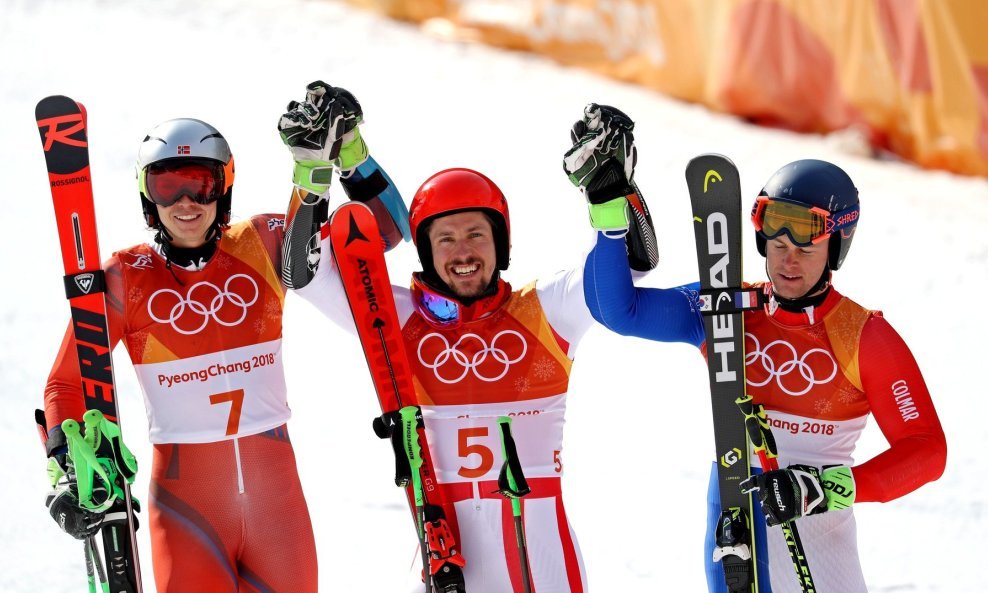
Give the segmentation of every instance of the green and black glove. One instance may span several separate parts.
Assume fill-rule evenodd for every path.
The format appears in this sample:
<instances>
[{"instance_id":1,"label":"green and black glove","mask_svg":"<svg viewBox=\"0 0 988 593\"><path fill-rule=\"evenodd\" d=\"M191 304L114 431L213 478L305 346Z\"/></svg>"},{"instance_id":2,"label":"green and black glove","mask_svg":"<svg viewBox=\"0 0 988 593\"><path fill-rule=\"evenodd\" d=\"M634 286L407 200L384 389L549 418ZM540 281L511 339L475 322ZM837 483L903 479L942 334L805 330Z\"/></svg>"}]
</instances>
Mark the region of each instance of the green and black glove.
<instances>
[{"instance_id":1,"label":"green and black glove","mask_svg":"<svg viewBox=\"0 0 988 593\"><path fill-rule=\"evenodd\" d=\"M625 237L631 269L638 271L650 271L658 265L659 255L656 233L646 201L633 180L637 156L633 132L635 123L623 112L610 106L591 103L585 107L583 118L572 126L570 135L573 145L564 155L563 166L571 182L582 190L587 201L591 226L613 238Z\"/></svg>"},{"instance_id":2,"label":"green and black glove","mask_svg":"<svg viewBox=\"0 0 988 593\"><path fill-rule=\"evenodd\" d=\"M636 151L633 134L634 122L623 112L613 107L591 103L584 110L584 117L573 125L571 132L572 147L564 154L563 166L571 182L582 190L588 202L591 225L598 230L619 230L628 228L627 196L636 192L632 183L636 161Z\"/></svg>"},{"instance_id":3,"label":"green and black glove","mask_svg":"<svg viewBox=\"0 0 988 593\"><path fill-rule=\"evenodd\" d=\"M278 129L283 141L291 150L295 163L292 182L311 193L324 194L329 188L334 167L343 172L351 170L368 158L367 147L360 135L358 126L363 120L363 113L359 103L352 93L343 88L330 86L321 80L307 84L304 102L291 101L278 123Z\"/></svg>"},{"instance_id":4,"label":"green and black glove","mask_svg":"<svg viewBox=\"0 0 988 593\"><path fill-rule=\"evenodd\" d=\"M49 513L63 531L78 539L83 539L99 531L109 515L118 516L112 509L119 509L124 503L124 485L133 482L137 468L137 461L121 440L119 428L96 410L89 410L84 416L84 427L74 420L66 420L49 435L46 445L49 456L47 469L52 491L46 495L46 503ZM136 511L140 508L136 500L132 500Z\"/></svg>"},{"instance_id":5,"label":"green and black glove","mask_svg":"<svg viewBox=\"0 0 988 593\"><path fill-rule=\"evenodd\" d=\"M804 465L792 465L784 469L776 470L752 476L739 485L743 493L756 492L768 525L773 526L809 515L848 508L853 504L855 496L854 478L850 468L846 466L825 467L822 471L815 467Z\"/></svg>"}]
</instances>

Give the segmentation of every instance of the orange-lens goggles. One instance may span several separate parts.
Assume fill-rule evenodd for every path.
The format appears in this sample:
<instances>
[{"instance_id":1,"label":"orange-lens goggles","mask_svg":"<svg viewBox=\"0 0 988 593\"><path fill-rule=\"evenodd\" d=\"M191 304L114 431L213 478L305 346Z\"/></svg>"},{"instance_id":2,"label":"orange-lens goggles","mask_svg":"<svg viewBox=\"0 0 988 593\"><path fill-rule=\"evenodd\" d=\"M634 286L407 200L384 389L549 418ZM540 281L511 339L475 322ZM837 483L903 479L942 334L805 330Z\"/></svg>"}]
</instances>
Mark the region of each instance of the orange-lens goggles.
<instances>
[{"instance_id":1,"label":"orange-lens goggles","mask_svg":"<svg viewBox=\"0 0 988 593\"><path fill-rule=\"evenodd\" d=\"M832 213L819 207L810 207L790 202L775 200L766 196L758 196L752 214L752 220L757 231L767 239L773 239L785 233L795 245L804 246L818 243L829 238L833 233L851 226L856 222L859 214L859 206L855 206L836 213Z\"/></svg>"}]
</instances>

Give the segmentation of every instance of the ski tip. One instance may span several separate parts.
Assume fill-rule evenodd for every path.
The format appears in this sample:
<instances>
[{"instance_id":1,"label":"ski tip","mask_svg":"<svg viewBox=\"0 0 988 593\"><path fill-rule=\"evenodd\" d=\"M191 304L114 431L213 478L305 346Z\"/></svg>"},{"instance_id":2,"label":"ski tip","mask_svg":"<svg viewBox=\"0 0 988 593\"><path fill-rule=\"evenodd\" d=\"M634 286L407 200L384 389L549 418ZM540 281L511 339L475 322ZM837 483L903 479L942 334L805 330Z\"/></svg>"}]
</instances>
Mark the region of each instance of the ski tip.
<instances>
[{"instance_id":1,"label":"ski tip","mask_svg":"<svg viewBox=\"0 0 988 593\"><path fill-rule=\"evenodd\" d=\"M716 153L703 153L705 154L698 155L692 158L687 165L687 169L696 166L707 166L712 162L725 162L734 167L734 163L730 158L722 154Z\"/></svg>"},{"instance_id":2,"label":"ski tip","mask_svg":"<svg viewBox=\"0 0 988 593\"><path fill-rule=\"evenodd\" d=\"M51 117L69 114L77 111L82 113L85 120L85 110L81 103L79 103L64 95L52 95L42 99L37 103L35 111L36 119L41 120Z\"/></svg>"},{"instance_id":3,"label":"ski tip","mask_svg":"<svg viewBox=\"0 0 988 593\"><path fill-rule=\"evenodd\" d=\"M715 186L724 183L731 187L740 185L738 169L731 160L726 156L714 153L709 153L697 156L690 160L685 171L685 176L689 187L695 188L698 194L706 194Z\"/></svg>"}]
</instances>

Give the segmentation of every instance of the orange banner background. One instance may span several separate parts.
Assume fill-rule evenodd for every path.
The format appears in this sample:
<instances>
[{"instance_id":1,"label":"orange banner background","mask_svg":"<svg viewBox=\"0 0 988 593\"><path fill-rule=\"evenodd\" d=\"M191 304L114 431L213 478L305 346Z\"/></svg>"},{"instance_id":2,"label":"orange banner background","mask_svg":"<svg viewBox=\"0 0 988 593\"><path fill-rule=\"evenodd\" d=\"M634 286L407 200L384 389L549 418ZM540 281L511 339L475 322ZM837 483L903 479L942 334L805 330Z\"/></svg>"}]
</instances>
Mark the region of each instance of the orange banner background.
<instances>
[{"instance_id":1,"label":"orange banner background","mask_svg":"<svg viewBox=\"0 0 988 593\"><path fill-rule=\"evenodd\" d=\"M853 126L863 130L871 144L928 167L988 177L988 33L988 2L981 0L536 0L348 0L353 4L373 9L395 18L444 28L456 35L499 46L536 52L565 64L583 67L761 123L807 132L829 132Z\"/></svg>"}]
</instances>

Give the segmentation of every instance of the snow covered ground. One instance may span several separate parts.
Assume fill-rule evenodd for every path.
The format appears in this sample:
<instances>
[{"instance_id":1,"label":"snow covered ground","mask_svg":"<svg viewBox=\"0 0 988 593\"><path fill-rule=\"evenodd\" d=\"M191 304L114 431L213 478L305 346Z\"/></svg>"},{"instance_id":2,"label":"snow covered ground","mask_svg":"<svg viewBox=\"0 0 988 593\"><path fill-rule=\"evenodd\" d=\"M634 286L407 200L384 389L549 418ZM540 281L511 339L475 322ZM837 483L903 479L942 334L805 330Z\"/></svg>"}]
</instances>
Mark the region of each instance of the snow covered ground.
<instances>
[{"instance_id":1,"label":"snow covered ground","mask_svg":"<svg viewBox=\"0 0 988 593\"><path fill-rule=\"evenodd\" d=\"M427 175L450 166L469 166L488 173L508 195L512 211L513 263L506 277L517 285L578 263L590 240L583 201L561 171L569 126L589 100L620 106L636 120L640 161L636 179L650 202L659 233L663 263L645 283L662 287L695 278L692 231L683 173L688 158L703 152L727 153L740 167L745 195L754 196L773 170L793 159L811 157L835 160L849 172L861 191L864 213L852 253L836 280L841 291L884 313L912 347L935 399L949 440L948 469L940 480L897 502L856 506L862 561L872 592L984 592L983 548L988 519L983 484L988 471L983 338L988 329L980 297L988 293L988 182L842 154L821 138L764 129L531 56L430 39L416 30L327 0L175 0L148 2L113 0L0 0L0 111L8 115L0 131L0 176L4 189L0 260L6 275L0 303L0 367L6 411L0 415L0 435L6 443L7 485L0 489L0 592L80 592L85 586L80 545L58 531L46 514L44 460L31 419L67 318L48 190L32 112L37 99L63 93L87 104L91 154L103 253L145 240L132 167L138 144L152 124L180 115L206 119L225 133L238 160L234 215L284 210L290 188L291 160L274 127L288 99L301 98L305 83L318 78L353 90L366 110L365 138L408 200ZM694 348L619 338L595 327L582 345L573 374L565 448L567 507L583 550L593 591L704 591L702 546L706 481L712 446L705 368ZM322 590L401 591L414 558L414 537L400 493L391 484L390 449L370 432L369 420L377 409L356 343L293 295L285 318L286 364L294 418L290 425L317 535ZM117 377L127 440L146 468L150 462L142 400L127 355L117 349ZM393 278L402 282L418 263L408 244L389 256ZM871 423L856 458L868 459L885 444ZM762 278L761 261L746 237L747 278ZM147 590L154 591L146 529L141 531ZM147 471L139 475L136 496L147 496Z\"/></svg>"}]
</instances>

